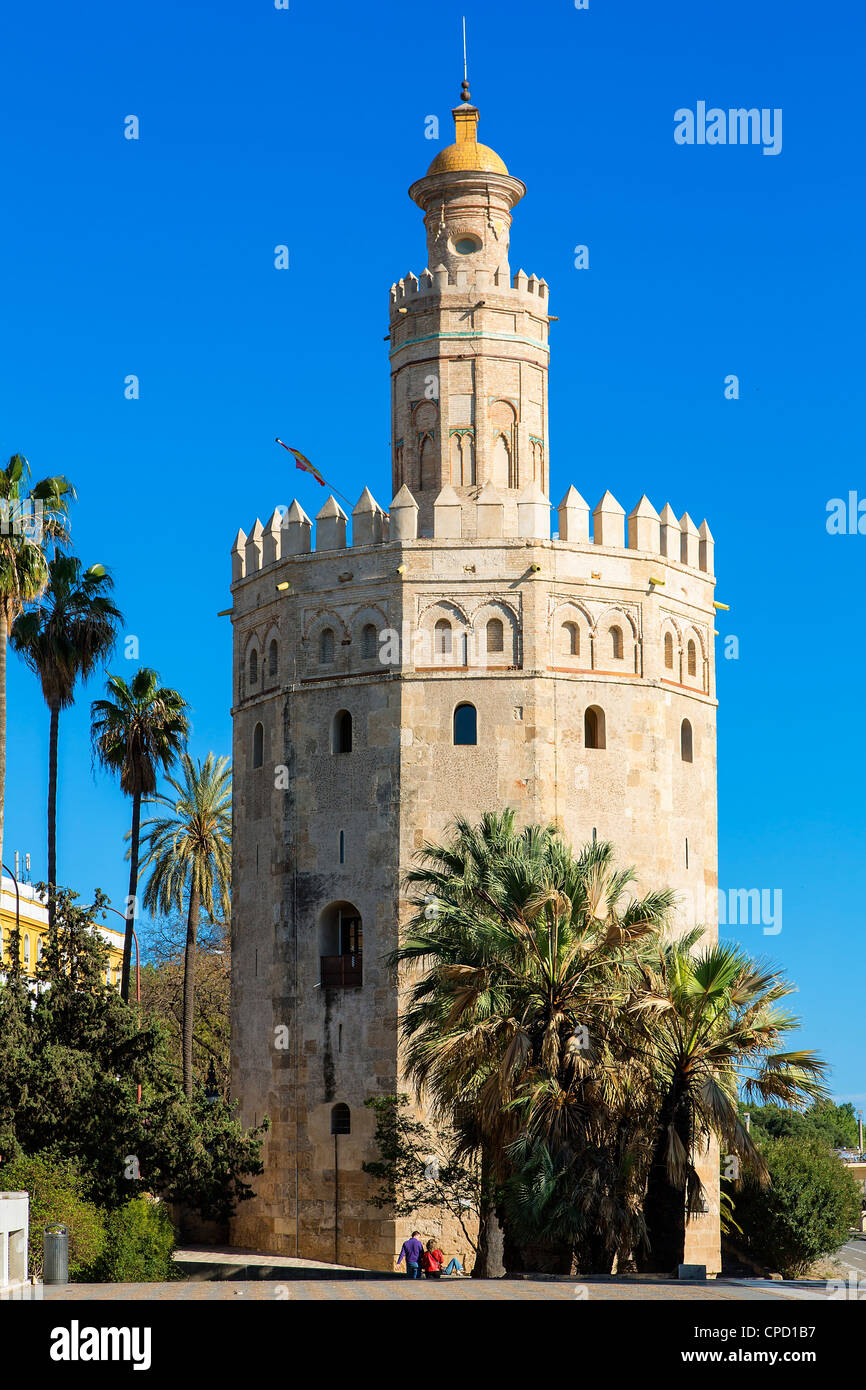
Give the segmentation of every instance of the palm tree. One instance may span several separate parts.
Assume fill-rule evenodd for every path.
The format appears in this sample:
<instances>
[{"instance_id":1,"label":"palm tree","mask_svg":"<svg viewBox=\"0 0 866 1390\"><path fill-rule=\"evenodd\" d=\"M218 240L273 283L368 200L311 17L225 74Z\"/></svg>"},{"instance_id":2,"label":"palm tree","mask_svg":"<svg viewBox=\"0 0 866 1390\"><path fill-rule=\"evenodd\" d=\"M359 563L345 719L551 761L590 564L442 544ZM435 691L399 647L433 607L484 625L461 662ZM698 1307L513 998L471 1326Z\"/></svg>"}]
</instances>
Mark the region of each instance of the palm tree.
<instances>
[{"instance_id":1,"label":"palm tree","mask_svg":"<svg viewBox=\"0 0 866 1390\"><path fill-rule=\"evenodd\" d=\"M686 1212L699 1209L702 1190L694 1159L715 1135L728 1153L739 1155L762 1183L769 1181L765 1163L739 1118L737 1099L740 1086L748 1098L801 1108L807 1101L827 1096L822 1080L827 1064L812 1051L779 1051L786 1035L799 1026L799 1020L776 1006L796 988L780 973L749 957L738 945L717 943L696 951L702 933L700 928L663 947L655 965L642 967L643 982L628 1010L642 1024L647 1060L657 1093L657 1110L652 1157L644 1207L650 1250L647 1267L661 1273L674 1269L684 1258Z\"/></svg>"},{"instance_id":2,"label":"palm tree","mask_svg":"<svg viewBox=\"0 0 866 1390\"><path fill-rule=\"evenodd\" d=\"M81 561L75 556L58 554L48 562L48 584L43 600L17 616L10 633L10 642L40 679L44 698L50 710L48 809L48 885L52 891L56 884L56 812L59 712L73 703L76 682L87 679L111 652L122 615L108 595L114 581L102 565L94 565L82 573ZM55 921L53 892L49 897L49 926Z\"/></svg>"},{"instance_id":3,"label":"palm tree","mask_svg":"<svg viewBox=\"0 0 866 1390\"><path fill-rule=\"evenodd\" d=\"M576 857L552 830L532 826L517 835L511 812L504 817L485 817L478 829L458 821L450 846L425 846L422 866L407 877L427 897L414 898L419 912L394 957L396 964L421 964L425 973L412 984L403 1026L408 1070L418 1090L428 1092L436 1115L447 1118L459 1128L462 1115L474 1117L464 1142L480 1146L483 1178L497 1189L512 1176L514 1159L545 1167L544 1148L555 1163L603 1147L616 1093L625 1093L624 1071L615 1064L621 1049L616 1023L632 986L635 952L666 923L674 895L661 891L638 901L625 897L634 872L614 869L611 844L590 844ZM597 1223L600 1195L608 1191L597 1173L582 1220L585 1230ZM482 1232L480 1266L484 1270L485 1239ZM608 1183L622 1179L610 1168Z\"/></svg>"},{"instance_id":4,"label":"palm tree","mask_svg":"<svg viewBox=\"0 0 866 1390\"><path fill-rule=\"evenodd\" d=\"M129 855L130 869L121 988L122 999L128 1000L131 957L137 894L141 802L143 797L151 797L156 790L159 770L167 771L185 744L189 731L188 706L177 690L159 686L159 674L151 668L141 667L128 685L120 676L109 676L105 685L109 698L92 702L91 736L94 759L103 767L119 776L121 790L132 798L132 820Z\"/></svg>"},{"instance_id":5,"label":"palm tree","mask_svg":"<svg viewBox=\"0 0 866 1390\"><path fill-rule=\"evenodd\" d=\"M12 625L25 604L38 598L48 582L46 542L62 546L68 539L68 505L76 494L63 476L48 477L31 486L29 465L23 455L15 454L0 472L0 863L2 863L3 847L6 762L6 667L8 638ZM41 516L32 526L27 512L39 509Z\"/></svg>"},{"instance_id":6,"label":"palm tree","mask_svg":"<svg viewBox=\"0 0 866 1390\"><path fill-rule=\"evenodd\" d=\"M192 1097L195 958L200 911L204 910L213 923L219 912L224 920L228 916L231 870L231 772L227 757L214 758L213 753L195 763L186 752L181 758L182 781L167 777L176 799L161 795L155 800L173 809L174 815L152 818L144 823L143 845L148 849L141 867L153 866L144 896L144 905L150 910L182 910L187 896L187 930L184 960L182 1046L184 1088L188 1097Z\"/></svg>"}]
</instances>

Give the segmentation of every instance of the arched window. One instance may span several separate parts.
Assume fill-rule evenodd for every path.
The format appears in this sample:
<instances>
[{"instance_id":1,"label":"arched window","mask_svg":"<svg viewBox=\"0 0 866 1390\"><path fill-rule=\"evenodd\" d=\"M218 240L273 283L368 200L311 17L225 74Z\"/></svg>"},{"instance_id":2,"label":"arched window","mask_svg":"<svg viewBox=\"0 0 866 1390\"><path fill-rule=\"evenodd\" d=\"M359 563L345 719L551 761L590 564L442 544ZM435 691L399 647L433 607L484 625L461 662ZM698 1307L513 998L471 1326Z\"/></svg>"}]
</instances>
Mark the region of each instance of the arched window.
<instances>
[{"instance_id":1,"label":"arched window","mask_svg":"<svg viewBox=\"0 0 866 1390\"><path fill-rule=\"evenodd\" d=\"M351 1127L350 1110L348 1106L342 1102L333 1106L331 1113L331 1135L351 1134Z\"/></svg>"},{"instance_id":2,"label":"arched window","mask_svg":"<svg viewBox=\"0 0 866 1390\"><path fill-rule=\"evenodd\" d=\"M606 737L605 718L603 710L597 706L587 707L584 720L584 735L585 747L589 749L603 749L606 745Z\"/></svg>"},{"instance_id":3,"label":"arched window","mask_svg":"<svg viewBox=\"0 0 866 1390\"><path fill-rule=\"evenodd\" d=\"M272 639L269 648L269 676L273 678L278 675L278 645L276 639Z\"/></svg>"},{"instance_id":4,"label":"arched window","mask_svg":"<svg viewBox=\"0 0 866 1390\"><path fill-rule=\"evenodd\" d=\"M683 761L691 763L693 760L693 734L692 727L688 719L683 719L681 726L681 756Z\"/></svg>"},{"instance_id":5,"label":"arched window","mask_svg":"<svg viewBox=\"0 0 866 1390\"><path fill-rule=\"evenodd\" d=\"M251 687L258 683L258 654L255 648L250 652L249 659L249 680Z\"/></svg>"},{"instance_id":6,"label":"arched window","mask_svg":"<svg viewBox=\"0 0 866 1390\"><path fill-rule=\"evenodd\" d=\"M510 444L508 438L503 434L498 434L494 442L493 457L493 477L495 485L499 487L516 487L517 483Z\"/></svg>"},{"instance_id":7,"label":"arched window","mask_svg":"<svg viewBox=\"0 0 866 1390\"><path fill-rule=\"evenodd\" d=\"M320 634L319 641L319 665L333 664L334 658L335 636L334 631L330 628L324 628Z\"/></svg>"},{"instance_id":8,"label":"arched window","mask_svg":"<svg viewBox=\"0 0 866 1390\"><path fill-rule=\"evenodd\" d=\"M491 618L486 625L486 635L487 651L494 653L502 653L504 650L504 630L502 621L497 618Z\"/></svg>"},{"instance_id":9,"label":"arched window","mask_svg":"<svg viewBox=\"0 0 866 1390\"><path fill-rule=\"evenodd\" d=\"M25 969L29 969L31 961L31 954L30 939L29 935L25 933L23 937L23 962Z\"/></svg>"},{"instance_id":10,"label":"arched window","mask_svg":"<svg viewBox=\"0 0 866 1390\"><path fill-rule=\"evenodd\" d=\"M455 708L453 719L453 741L455 745L477 745L477 712L474 705L467 703L462 703Z\"/></svg>"},{"instance_id":11,"label":"arched window","mask_svg":"<svg viewBox=\"0 0 866 1390\"><path fill-rule=\"evenodd\" d=\"M430 490L436 486L436 465L434 441L431 435L426 434L420 444L419 475L419 490Z\"/></svg>"},{"instance_id":12,"label":"arched window","mask_svg":"<svg viewBox=\"0 0 866 1390\"><path fill-rule=\"evenodd\" d=\"M36 958L37 964L42 961L44 945L42 937L39 937L37 941Z\"/></svg>"},{"instance_id":13,"label":"arched window","mask_svg":"<svg viewBox=\"0 0 866 1390\"><path fill-rule=\"evenodd\" d=\"M253 751L252 764L254 769L263 767L263 746L264 732L262 723L257 723L254 730L253 737Z\"/></svg>"},{"instance_id":14,"label":"arched window","mask_svg":"<svg viewBox=\"0 0 866 1390\"><path fill-rule=\"evenodd\" d=\"M673 669L674 662L673 638L671 632L666 632L664 639L664 663L666 669Z\"/></svg>"},{"instance_id":15,"label":"arched window","mask_svg":"<svg viewBox=\"0 0 866 1390\"><path fill-rule=\"evenodd\" d=\"M573 622L567 622L562 626L561 635L561 646L562 654L573 656L580 654L580 634L578 625Z\"/></svg>"},{"instance_id":16,"label":"arched window","mask_svg":"<svg viewBox=\"0 0 866 1390\"><path fill-rule=\"evenodd\" d=\"M335 754L352 753L352 716L348 711L340 710L334 718L332 737L332 752Z\"/></svg>"},{"instance_id":17,"label":"arched window","mask_svg":"<svg viewBox=\"0 0 866 1390\"><path fill-rule=\"evenodd\" d=\"M367 660L375 658L377 653L377 630L374 624L367 624L362 628L361 639L361 655L362 659Z\"/></svg>"},{"instance_id":18,"label":"arched window","mask_svg":"<svg viewBox=\"0 0 866 1390\"><path fill-rule=\"evenodd\" d=\"M441 619L436 622L434 632L434 650L437 655L450 655L452 651L452 630L450 622L445 619Z\"/></svg>"},{"instance_id":19,"label":"arched window","mask_svg":"<svg viewBox=\"0 0 866 1390\"><path fill-rule=\"evenodd\" d=\"M611 653L612 659L621 660L623 655L623 636L621 628L615 626L610 629Z\"/></svg>"},{"instance_id":20,"label":"arched window","mask_svg":"<svg viewBox=\"0 0 866 1390\"><path fill-rule=\"evenodd\" d=\"M363 937L362 920L357 908L347 902L337 902L326 907L320 915L318 925L318 935L320 962L320 982L323 988L354 988L362 986Z\"/></svg>"},{"instance_id":21,"label":"arched window","mask_svg":"<svg viewBox=\"0 0 866 1390\"><path fill-rule=\"evenodd\" d=\"M690 639L687 648L687 665L688 675L694 677L697 673L697 660L696 645L694 641Z\"/></svg>"}]
</instances>

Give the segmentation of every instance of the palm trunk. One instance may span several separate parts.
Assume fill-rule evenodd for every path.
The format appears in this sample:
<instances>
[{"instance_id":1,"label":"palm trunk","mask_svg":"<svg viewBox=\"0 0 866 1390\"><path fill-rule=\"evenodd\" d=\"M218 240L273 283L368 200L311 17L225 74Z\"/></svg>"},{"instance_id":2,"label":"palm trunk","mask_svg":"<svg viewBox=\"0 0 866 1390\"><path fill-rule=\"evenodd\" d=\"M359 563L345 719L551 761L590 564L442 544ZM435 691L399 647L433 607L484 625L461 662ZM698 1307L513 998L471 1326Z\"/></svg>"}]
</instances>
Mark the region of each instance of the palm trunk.
<instances>
[{"instance_id":1,"label":"palm trunk","mask_svg":"<svg viewBox=\"0 0 866 1390\"><path fill-rule=\"evenodd\" d=\"M648 1255L640 1262L643 1270L660 1273L673 1273L684 1258L686 1218L686 1186L671 1184L666 1161L669 1125L673 1124L687 1151L691 1145L687 1118L678 1096L673 1092L665 1101L659 1116L659 1129L650 1170L644 1209L649 1247Z\"/></svg>"},{"instance_id":2,"label":"palm trunk","mask_svg":"<svg viewBox=\"0 0 866 1390\"><path fill-rule=\"evenodd\" d=\"M6 767L6 675L8 632L8 618L4 603L0 603L0 864L2 864L3 856L4 816Z\"/></svg>"},{"instance_id":3,"label":"palm trunk","mask_svg":"<svg viewBox=\"0 0 866 1390\"><path fill-rule=\"evenodd\" d=\"M55 917L55 906L54 895L57 881L56 868L56 809L58 760L59 705L51 704L50 711L47 826L48 838L48 879L49 893L48 914L49 930L53 929Z\"/></svg>"},{"instance_id":4,"label":"palm trunk","mask_svg":"<svg viewBox=\"0 0 866 1390\"><path fill-rule=\"evenodd\" d=\"M195 958L200 905L200 896L198 886L193 878L190 894L184 964L183 1021L182 1033L183 1053L183 1083L186 1096L191 1099L193 1088L193 1032L194 1010Z\"/></svg>"},{"instance_id":5,"label":"palm trunk","mask_svg":"<svg viewBox=\"0 0 866 1390\"><path fill-rule=\"evenodd\" d=\"M498 1225L495 1198L495 1184L493 1179L492 1168L486 1149L486 1145L482 1144L481 1151L481 1170L478 1243L472 1271L472 1278L491 1278L491 1267L494 1256L494 1252L491 1247L494 1242L495 1229Z\"/></svg>"},{"instance_id":6,"label":"palm trunk","mask_svg":"<svg viewBox=\"0 0 866 1390\"><path fill-rule=\"evenodd\" d=\"M121 998L128 1003L129 996L131 959L135 919L138 872L141 795L137 790L133 795L133 808L130 851L130 871L121 984Z\"/></svg>"}]
</instances>

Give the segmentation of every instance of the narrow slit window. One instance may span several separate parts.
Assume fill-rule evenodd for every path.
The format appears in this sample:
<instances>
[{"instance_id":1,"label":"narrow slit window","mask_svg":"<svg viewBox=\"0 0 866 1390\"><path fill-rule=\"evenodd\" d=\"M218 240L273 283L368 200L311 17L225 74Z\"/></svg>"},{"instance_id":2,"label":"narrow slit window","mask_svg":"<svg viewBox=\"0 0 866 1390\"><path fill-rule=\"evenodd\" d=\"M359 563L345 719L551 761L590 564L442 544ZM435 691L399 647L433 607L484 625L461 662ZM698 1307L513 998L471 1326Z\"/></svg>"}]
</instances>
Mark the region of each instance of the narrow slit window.
<instances>
[{"instance_id":1,"label":"narrow slit window","mask_svg":"<svg viewBox=\"0 0 866 1390\"><path fill-rule=\"evenodd\" d=\"M681 757L683 761L689 763L693 762L693 732L690 720L684 719L681 725Z\"/></svg>"}]
</instances>

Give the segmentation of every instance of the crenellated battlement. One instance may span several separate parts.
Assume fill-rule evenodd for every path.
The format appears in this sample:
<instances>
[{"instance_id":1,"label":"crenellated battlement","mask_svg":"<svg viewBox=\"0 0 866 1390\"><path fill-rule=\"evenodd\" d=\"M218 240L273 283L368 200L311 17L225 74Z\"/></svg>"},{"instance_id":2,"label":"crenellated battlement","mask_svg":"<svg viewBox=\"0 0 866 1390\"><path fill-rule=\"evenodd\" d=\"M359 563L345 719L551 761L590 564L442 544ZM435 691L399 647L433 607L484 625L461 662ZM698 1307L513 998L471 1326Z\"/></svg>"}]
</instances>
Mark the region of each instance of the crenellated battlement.
<instances>
[{"instance_id":1,"label":"crenellated battlement","mask_svg":"<svg viewBox=\"0 0 866 1390\"><path fill-rule=\"evenodd\" d=\"M433 537L419 537L417 501L407 486L403 484L386 513L366 487L352 512L352 540L348 540L348 515L331 494L313 521L295 499L289 508L277 508L264 527L258 517L248 535L239 529L232 550L232 583L239 582L278 562L303 555L379 545L462 541L549 542L614 552L632 552L682 566L712 578L714 574L714 540L706 519L697 527L687 511L678 519L669 503L658 513L644 494L629 515L608 490L592 510L574 486L570 486L557 509L558 530L551 535L551 504L538 485L532 482L516 496L517 531L506 530L507 502L490 482L478 491L474 501L467 502L449 485L442 489L433 504ZM471 508L474 512L474 528L471 537L464 530L464 515Z\"/></svg>"},{"instance_id":2,"label":"crenellated battlement","mask_svg":"<svg viewBox=\"0 0 866 1390\"><path fill-rule=\"evenodd\" d=\"M492 271L482 267L459 267L450 275L447 266L439 265L432 270L427 268L417 277L412 271L391 286L390 301L392 314L426 297L446 295L450 290L479 292L495 290L501 294L526 300L535 312L546 312L549 299L549 288L546 281L521 269L512 276L507 268Z\"/></svg>"}]
</instances>

